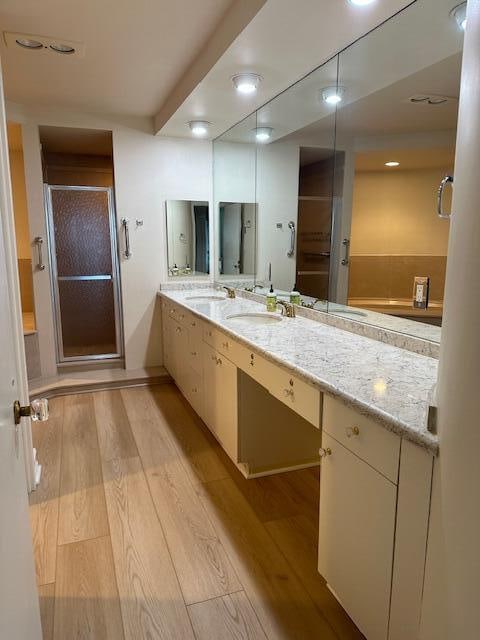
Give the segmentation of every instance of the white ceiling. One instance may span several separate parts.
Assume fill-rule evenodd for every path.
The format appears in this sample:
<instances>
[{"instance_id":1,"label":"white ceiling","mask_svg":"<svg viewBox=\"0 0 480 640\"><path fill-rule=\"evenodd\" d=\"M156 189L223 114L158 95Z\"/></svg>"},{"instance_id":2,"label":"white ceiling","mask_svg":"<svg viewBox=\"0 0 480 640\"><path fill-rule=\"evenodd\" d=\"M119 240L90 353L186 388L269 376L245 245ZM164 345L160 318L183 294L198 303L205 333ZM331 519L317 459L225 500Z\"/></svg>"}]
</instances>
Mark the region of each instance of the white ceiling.
<instances>
[{"instance_id":1,"label":"white ceiling","mask_svg":"<svg viewBox=\"0 0 480 640\"><path fill-rule=\"evenodd\" d=\"M16 45L7 47L3 38L0 47L7 100L12 102L80 109L92 112L128 115L153 116L159 109L179 80L201 51L232 5L240 3L260 6L264 1L240 0L126 0L83 0L79 2L66 2L62 0L0 0L0 24L2 30L33 34L80 42L85 45L85 55L79 58L22 49Z\"/></svg>"},{"instance_id":2,"label":"white ceiling","mask_svg":"<svg viewBox=\"0 0 480 640\"><path fill-rule=\"evenodd\" d=\"M267 2L173 115L166 123L157 117L157 127L162 135L183 136L189 135L186 123L190 120L200 118L212 122L211 137L217 136L349 44L409 4L410 0L378 0L367 7L355 7L344 0L267 0ZM257 93L253 96L240 96L232 89L231 76L241 71L255 71L264 77Z\"/></svg>"}]
</instances>

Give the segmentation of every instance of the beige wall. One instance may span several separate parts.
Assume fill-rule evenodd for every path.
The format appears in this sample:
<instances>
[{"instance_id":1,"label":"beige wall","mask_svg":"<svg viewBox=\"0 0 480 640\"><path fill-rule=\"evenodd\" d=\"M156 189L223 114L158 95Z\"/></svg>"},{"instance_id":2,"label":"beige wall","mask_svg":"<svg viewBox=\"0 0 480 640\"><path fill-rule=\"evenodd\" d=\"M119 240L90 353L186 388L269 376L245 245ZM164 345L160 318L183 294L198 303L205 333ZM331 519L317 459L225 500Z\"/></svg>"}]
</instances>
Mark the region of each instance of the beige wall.
<instances>
[{"instance_id":1,"label":"beige wall","mask_svg":"<svg viewBox=\"0 0 480 640\"><path fill-rule=\"evenodd\" d=\"M445 256L447 251L449 224L436 216L436 194L440 181L452 168L404 171L358 172L355 175L351 238L351 255L385 254L392 255L426 255ZM450 207L449 197L446 193L445 204L446 208Z\"/></svg>"},{"instance_id":2,"label":"beige wall","mask_svg":"<svg viewBox=\"0 0 480 640\"><path fill-rule=\"evenodd\" d=\"M25 181L24 164L23 152L18 150L10 150L9 154L12 188L15 222L15 227L17 250L18 259L31 259L31 252L29 231L27 201Z\"/></svg>"}]
</instances>

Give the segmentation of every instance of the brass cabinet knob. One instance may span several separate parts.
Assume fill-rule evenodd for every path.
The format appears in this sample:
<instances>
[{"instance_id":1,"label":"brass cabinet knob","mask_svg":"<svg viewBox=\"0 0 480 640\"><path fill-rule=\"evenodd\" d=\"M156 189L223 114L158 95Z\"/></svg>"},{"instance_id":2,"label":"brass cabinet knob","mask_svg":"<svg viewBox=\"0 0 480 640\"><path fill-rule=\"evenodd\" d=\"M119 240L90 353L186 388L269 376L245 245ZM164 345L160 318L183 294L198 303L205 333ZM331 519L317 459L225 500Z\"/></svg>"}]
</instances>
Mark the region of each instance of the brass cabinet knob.
<instances>
[{"instance_id":1,"label":"brass cabinet knob","mask_svg":"<svg viewBox=\"0 0 480 640\"><path fill-rule=\"evenodd\" d=\"M195 357L197 356L197 352L196 351L192 351L194 352L191 352L191 356Z\"/></svg>"},{"instance_id":2,"label":"brass cabinet knob","mask_svg":"<svg viewBox=\"0 0 480 640\"><path fill-rule=\"evenodd\" d=\"M348 438L351 438L353 436L358 436L360 432L359 428L356 426L352 427L350 427L346 428L346 434Z\"/></svg>"},{"instance_id":3,"label":"brass cabinet knob","mask_svg":"<svg viewBox=\"0 0 480 640\"><path fill-rule=\"evenodd\" d=\"M222 345L225 349L228 349L229 345L229 343L227 342L223 342Z\"/></svg>"},{"instance_id":4,"label":"brass cabinet knob","mask_svg":"<svg viewBox=\"0 0 480 640\"><path fill-rule=\"evenodd\" d=\"M294 380L291 378L289 381L290 386L293 387L294 385Z\"/></svg>"},{"instance_id":5,"label":"brass cabinet knob","mask_svg":"<svg viewBox=\"0 0 480 640\"><path fill-rule=\"evenodd\" d=\"M332 454L332 450L329 448L323 448L323 447L319 449L319 454L320 458L324 458L331 455Z\"/></svg>"},{"instance_id":6,"label":"brass cabinet knob","mask_svg":"<svg viewBox=\"0 0 480 640\"><path fill-rule=\"evenodd\" d=\"M284 388L284 395L287 397L292 397L293 399L294 393L293 389Z\"/></svg>"}]
</instances>

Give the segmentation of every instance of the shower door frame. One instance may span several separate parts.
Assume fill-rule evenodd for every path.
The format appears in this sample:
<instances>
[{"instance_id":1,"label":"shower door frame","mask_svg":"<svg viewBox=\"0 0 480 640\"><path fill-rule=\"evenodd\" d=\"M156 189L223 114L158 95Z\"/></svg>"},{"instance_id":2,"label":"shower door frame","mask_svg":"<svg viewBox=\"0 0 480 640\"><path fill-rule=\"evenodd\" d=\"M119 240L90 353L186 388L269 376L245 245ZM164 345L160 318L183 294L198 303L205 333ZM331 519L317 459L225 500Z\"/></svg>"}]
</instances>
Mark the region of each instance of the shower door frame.
<instances>
[{"instance_id":1,"label":"shower door frame","mask_svg":"<svg viewBox=\"0 0 480 640\"><path fill-rule=\"evenodd\" d=\"M123 357L124 352L123 345L123 329L121 309L121 292L116 220L113 191L112 187L65 185L56 185L44 184L44 191L45 206L47 221L47 233L50 264L50 278L53 308L57 364L78 362L111 360ZM63 338L58 280L58 276L52 201L52 194L54 190L89 191L106 192L107 196L109 220L110 240L112 264L112 277L114 304L115 332L116 340L116 352L104 354L96 354L81 356L65 356L63 348ZM86 280L99 280L98 276L74 276L69 279Z\"/></svg>"}]
</instances>

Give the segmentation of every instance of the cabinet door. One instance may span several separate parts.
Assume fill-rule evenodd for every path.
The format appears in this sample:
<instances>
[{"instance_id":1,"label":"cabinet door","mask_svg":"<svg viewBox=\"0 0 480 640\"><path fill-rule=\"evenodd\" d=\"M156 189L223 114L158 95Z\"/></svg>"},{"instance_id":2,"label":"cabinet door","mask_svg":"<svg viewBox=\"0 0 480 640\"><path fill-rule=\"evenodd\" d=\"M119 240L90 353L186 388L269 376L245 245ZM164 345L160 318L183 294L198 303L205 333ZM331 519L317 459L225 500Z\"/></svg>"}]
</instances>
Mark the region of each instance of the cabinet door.
<instances>
[{"instance_id":1,"label":"cabinet door","mask_svg":"<svg viewBox=\"0 0 480 640\"><path fill-rule=\"evenodd\" d=\"M330 436L324 432L322 438L323 448L332 452L323 458L321 469L319 539L319 570L348 613L368 640L387 640L393 554L396 499L396 486Z\"/></svg>"},{"instance_id":2,"label":"cabinet door","mask_svg":"<svg viewBox=\"0 0 480 640\"><path fill-rule=\"evenodd\" d=\"M188 330L182 325L175 321L172 321L172 337L173 351L172 356L174 376L176 382L182 391L184 391L188 382L187 377L188 372L187 368L188 364L187 354L188 350Z\"/></svg>"},{"instance_id":3,"label":"cabinet door","mask_svg":"<svg viewBox=\"0 0 480 640\"><path fill-rule=\"evenodd\" d=\"M215 404L216 410L215 423L217 436L226 452L234 462L237 462L238 444L237 375L237 367L221 354L217 354L216 369L216 385L217 391Z\"/></svg>"},{"instance_id":4,"label":"cabinet door","mask_svg":"<svg viewBox=\"0 0 480 640\"><path fill-rule=\"evenodd\" d=\"M216 397L217 393L216 384L217 364L216 366L217 355L215 350L204 342L203 349L203 369L204 391L204 419L207 425L212 432L216 433Z\"/></svg>"}]
</instances>

